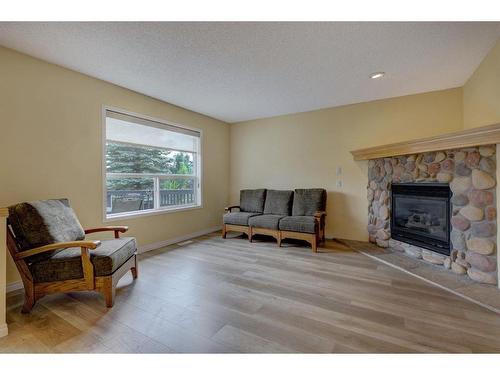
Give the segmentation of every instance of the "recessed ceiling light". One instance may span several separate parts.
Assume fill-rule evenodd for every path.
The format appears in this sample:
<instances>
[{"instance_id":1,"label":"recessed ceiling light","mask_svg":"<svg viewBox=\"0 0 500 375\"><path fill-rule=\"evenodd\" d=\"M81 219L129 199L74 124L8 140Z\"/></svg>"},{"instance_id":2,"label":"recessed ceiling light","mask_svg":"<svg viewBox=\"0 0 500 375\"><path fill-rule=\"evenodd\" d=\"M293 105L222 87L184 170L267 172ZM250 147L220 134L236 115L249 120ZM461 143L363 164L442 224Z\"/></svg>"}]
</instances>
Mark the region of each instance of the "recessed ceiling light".
<instances>
[{"instance_id":1,"label":"recessed ceiling light","mask_svg":"<svg viewBox=\"0 0 500 375\"><path fill-rule=\"evenodd\" d=\"M374 72L376 73L372 73L370 76L371 79L378 79L383 77L384 75L385 77L385 72Z\"/></svg>"}]
</instances>

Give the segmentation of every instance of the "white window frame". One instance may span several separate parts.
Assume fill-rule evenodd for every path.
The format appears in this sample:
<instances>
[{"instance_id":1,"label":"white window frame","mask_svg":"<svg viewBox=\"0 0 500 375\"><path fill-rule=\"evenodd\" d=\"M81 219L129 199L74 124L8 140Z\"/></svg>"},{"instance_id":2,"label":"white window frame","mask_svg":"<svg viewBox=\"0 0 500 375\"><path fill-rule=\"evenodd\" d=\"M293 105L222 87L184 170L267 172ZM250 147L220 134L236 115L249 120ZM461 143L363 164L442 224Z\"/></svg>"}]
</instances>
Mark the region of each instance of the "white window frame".
<instances>
[{"instance_id":1,"label":"white window frame","mask_svg":"<svg viewBox=\"0 0 500 375\"><path fill-rule=\"evenodd\" d=\"M137 113L131 112L123 109L110 106L102 106L102 125L101 129L102 133L102 187L103 197L102 202L103 222L108 222L138 217L165 214L203 208L203 170L202 166L203 156L203 130L192 127ZM169 174L151 174L129 173L111 173L115 177L152 177L154 181L154 208L152 209L111 214L107 214L107 191L106 182L108 173L106 171L106 143L107 139L106 132L106 111L111 111L127 115L154 122L161 127L162 124L169 127L173 126L184 129L200 132L198 153L178 149L164 148L171 151L185 152L193 154L193 165L195 169L195 173L187 175ZM191 205L185 205L165 207L160 207L160 197L159 180L162 178L174 179L179 178L194 178L197 189L196 203ZM130 145L145 146L141 144L126 143Z\"/></svg>"}]
</instances>

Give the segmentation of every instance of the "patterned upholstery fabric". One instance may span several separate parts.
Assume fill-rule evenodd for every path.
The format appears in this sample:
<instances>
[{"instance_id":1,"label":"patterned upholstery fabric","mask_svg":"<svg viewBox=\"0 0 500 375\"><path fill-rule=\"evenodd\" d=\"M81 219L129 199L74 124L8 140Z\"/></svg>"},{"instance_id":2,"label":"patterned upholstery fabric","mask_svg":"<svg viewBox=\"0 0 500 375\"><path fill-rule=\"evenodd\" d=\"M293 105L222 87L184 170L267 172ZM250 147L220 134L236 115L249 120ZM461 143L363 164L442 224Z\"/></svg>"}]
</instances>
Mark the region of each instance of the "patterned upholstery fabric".
<instances>
[{"instance_id":1,"label":"patterned upholstery fabric","mask_svg":"<svg viewBox=\"0 0 500 375\"><path fill-rule=\"evenodd\" d=\"M35 282L49 282L83 278L83 273L80 248L67 248L55 254L49 259L31 264L30 267ZM94 266L94 272L95 276L109 276L118 268L122 265L133 255L137 248L135 239L130 237L123 237L118 239L102 240L101 245L94 250L90 250L91 260Z\"/></svg>"},{"instance_id":2,"label":"patterned upholstery fabric","mask_svg":"<svg viewBox=\"0 0 500 375\"><path fill-rule=\"evenodd\" d=\"M265 228L269 229L278 230L279 224L280 219L284 217L283 215L277 215L266 214L262 215L256 216L250 218L248 222L249 226L261 228Z\"/></svg>"},{"instance_id":3,"label":"patterned upholstery fabric","mask_svg":"<svg viewBox=\"0 0 500 375\"><path fill-rule=\"evenodd\" d=\"M283 218L279 222L279 230L290 231L305 233L315 233L315 221L313 216L288 216Z\"/></svg>"},{"instance_id":4,"label":"patterned upholstery fabric","mask_svg":"<svg viewBox=\"0 0 500 375\"><path fill-rule=\"evenodd\" d=\"M226 224L240 225L244 226L248 226L248 224L249 218L254 216L261 215L261 213L251 212L233 212L229 213L226 213L223 217L223 223Z\"/></svg>"},{"instance_id":5,"label":"patterned upholstery fabric","mask_svg":"<svg viewBox=\"0 0 500 375\"><path fill-rule=\"evenodd\" d=\"M295 189L293 201L292 216L312 216L317 211L324 211L326 207L326 189Z\"/></svg>"},{"instance_id":6,"label":"patterned upholstery fabric","mask_svg":"<svg viewBox=\"0 0 500 375\"><path fill-rule=\"evenodd\" d=\"M281 190L267 190L265 203L264 210L264 214L280 215L285 216L290 215L292 206L293 191Z\"/></svg>"},{"instance_id":7,"label":"patterned upholstery fabric","mask_svg":"<svg viewBox=\"0 0 500 375\"><path fill-rule=\"evenodd\" d=\"M53 199L49 200L26 202L20 203L9 207L9 221L15 234L17 243L21 250L26 250L58 242L62 242L82 240L86 237L83 229L67 199ZM27 262L35 262L51 258L53 254L62 250L56 250L53 252L48 252L40 254L27 258Z\"/></svg>"},{"instance_id":8,"label":"patterned upholstery fabric","mask_svg":"<svg viewBox=\"0 0 500 375\"><path fill-rule=\"evenodd\" d=\"M250 212L263 213L266 194L266 189L257 189L253 190L240 190L240 208L242 212Z\"/></svg>"}]
</instances>

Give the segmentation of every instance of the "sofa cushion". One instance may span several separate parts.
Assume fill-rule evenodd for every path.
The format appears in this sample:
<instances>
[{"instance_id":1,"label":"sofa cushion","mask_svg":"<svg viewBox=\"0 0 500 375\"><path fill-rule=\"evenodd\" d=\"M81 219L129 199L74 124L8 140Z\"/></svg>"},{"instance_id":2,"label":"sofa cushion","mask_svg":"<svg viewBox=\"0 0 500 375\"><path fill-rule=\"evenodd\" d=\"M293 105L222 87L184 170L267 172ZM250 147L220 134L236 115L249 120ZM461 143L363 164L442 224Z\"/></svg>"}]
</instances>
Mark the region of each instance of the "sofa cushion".
<instances>
[{"instance_id":1,"label":"sofa cushion","mask_svg":"<svg viewBox=\"0 0 500 375\"><path fill-rule=\"evenodd\" d=\"M256 189L252 190L240 190L240 207L241 211L245 212L262 213L264 209L264 205L266 193L266 189Z\"/></svg>"},{"instance_id":2,"label":"sofa cushion","mask_svg":"<svg viewBox=\"0 0 500 375\"><path fill-rule=\"evenodd\" d=\"M67 248L55 254L49 259L29 265L35 282L46 282L61 281L73 279L79 279L84 277L83 272L81 258L81 249L76 247L71 248ZM137 248L135 239L130 237L123 237L118 239L102 240L101 245L94 250L90 250L90 259L94 266L94 276L109 276L129 259L133 255Z\"/></svg>"},{"instance_id":3,"label":"sofa cushion","mask_svg":"<svg viewBox=\"0 0 500 375\"><path fill-rule=\"evenodd\" d=\"M311 189L295 189L293 200L292 215L295 216L312 216L315 212L320 211L324 211L326 207L326 190L319 188L315 188Z\"/></svg>"},{"instance_id":4,"label":"sofa cushion","mask_svg":"<svg viewBox=\"0 0 500 375\"><path fill-rule=\"evenodd\" d=\"M249 222L249 226L261 228L265 228L274 230L278 230L279 226L279 220L285 216L281 215L263 214L265 215L263 215L255 216L250 218L248 222Z\"/></svg>"},{"instance_id":5,"label":"sofa cushion","mask_svg":"<svg viewBox=\"0 0 500 375\"><path fill-rule=\"evenodd\" d=\"M279 229L285 231L289 231L305 233L316 233L315 228L315 220L313 216L289 216L282 218L279 222Z\"/></svg>"},{"instance_id":6,"label":"sofa cushion","mask_svg":"<svg viewBox=\"0 0 500 375\"><path fill-rule=\"evenodd\" d=\"M58 242L62 242L82 240L86 237L83 229L67 199L52 199L48 200L26 202L20 203L9 207L9 223L12 227L20 250L26 250ZM55 251L38 254L31 257L27 258L27 262L33 262L48 259L60 249Z\"/></svg>"},{"instance_id":7,"label":"sofa cushion","mask_svg":"<svg viewBox=\"0 0 500 375\"><path fill-rule=\"evenodd\" d=\"M226 213L223 217L223 223L226 224L240 225L244 226L248 226L248 224L249 218L254 216L261 215L261 213L251 212L233 212L229 213Z\"/></svg>"},{"instance_id":8,"label":"sofa cushion","mask_svg":"<svg viewBox=\"0 0 500 375\"><path fill-rule=\"evenodd\" d=\"M283 190L267 190L264 209L264 214L278 215L287 216L291 214L293 191Z\"/></svg>"}]
</instances>

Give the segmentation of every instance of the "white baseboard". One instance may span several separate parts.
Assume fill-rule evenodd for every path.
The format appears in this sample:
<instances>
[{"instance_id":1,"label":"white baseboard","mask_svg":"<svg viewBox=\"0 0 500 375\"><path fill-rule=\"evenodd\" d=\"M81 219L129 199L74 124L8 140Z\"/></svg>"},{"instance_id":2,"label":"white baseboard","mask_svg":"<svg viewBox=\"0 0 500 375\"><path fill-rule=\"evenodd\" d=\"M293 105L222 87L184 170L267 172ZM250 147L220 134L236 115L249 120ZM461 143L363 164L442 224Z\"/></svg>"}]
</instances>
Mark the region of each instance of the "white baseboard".
<instances>
[{"instance_id":1,"label":"white baseboard","mask_svg":"<svg viewBox=\"0 0 500 375\"><path fill-rule=\"evenodd\" d=\"M6 323L4 323L0 325L0 337L3 337L8 335L8 328Z\"/></svg>"},{"instance_id":2,"label":"white baseboard","mask_svg":"<svg viewBox=\"0 0 500 375\"><path fill-rule=\"evenodd\" d=\"M142 246L139 246L138 253L143 253L154 250L191 239L217 231L222 229L222 225L214 227L191 233L186 235L173 238L169 239L163 241Z\"/></svg>"},{"instance_id":3,"label":"white baseboard","mask_svg":"<svg viewBox=\"0 0 500 375\"><path fill-rule=\"evenodd\" d=\"M210 228L182 236L177 237L159 242L138 247L138 253L143 253L154 250L194 238L211 233L216 231L221 230L222 226L218 226ZM23 285L22 281L18 281L6 285L6 291L7 293L22 289L23 289ZM0 330L1 333L1 327Z\"/></svg>"},{"instance_id":4,"label":"white baseboard","mask_svg":"<svg viewBox=\"0 0 500 375\"><path fill-rule=\"evenodd\" d=\"M23 289L23 285L22 281L16 281L18 282L14 282L6 285L6 291L7 293L22 289Z\"/></svg>"}]
</instances>

